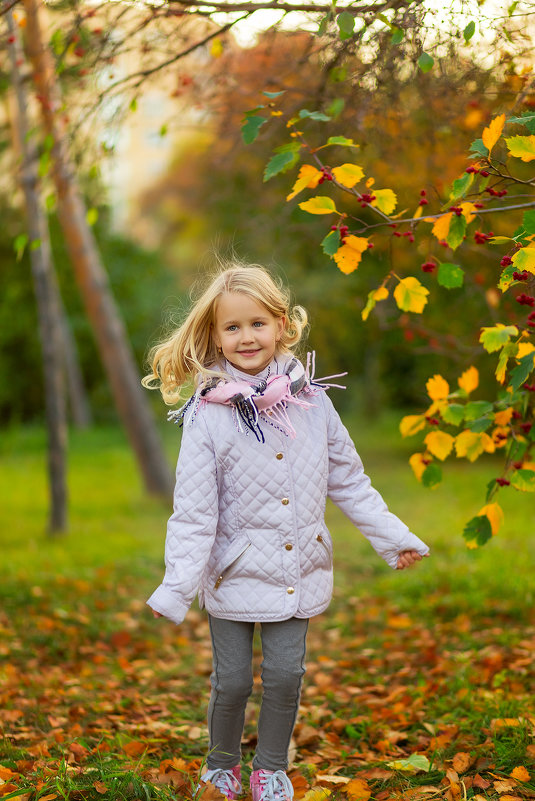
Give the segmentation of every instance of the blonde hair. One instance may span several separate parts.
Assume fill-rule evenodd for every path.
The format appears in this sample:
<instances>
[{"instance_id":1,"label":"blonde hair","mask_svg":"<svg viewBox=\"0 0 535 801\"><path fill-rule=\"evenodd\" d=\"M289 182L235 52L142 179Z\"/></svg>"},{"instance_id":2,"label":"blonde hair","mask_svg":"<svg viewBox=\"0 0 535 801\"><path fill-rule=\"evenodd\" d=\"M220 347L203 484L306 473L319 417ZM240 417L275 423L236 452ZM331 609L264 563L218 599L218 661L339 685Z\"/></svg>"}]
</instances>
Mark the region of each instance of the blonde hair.
<instances>
[{"instance_id":1,"label":"blonde hair","mask_svg":"<svg viewBox=\"0 0 535 801\"><path fill-rule=\"evenodd\" d=\"M290 307L289 294L280 281L275 280L266 269L258 265L245 265L238 262L232 262L214 276L206 288L194 303L184 322L166 339L152 348L149 354L149 362L153 371L142 379L143 386L150 389L159 389L166 404L172 405L180 401L184 387L193 375L200 384L215 376L223 377L225 373L218 363L219 354L212 335L218 298L227 293L241 292L261 304L276 318L286 318L281 337L277 345L277 353L291 353L302 338L308 319L305 309L300 306Z\"/></svg>"}]
</instances>

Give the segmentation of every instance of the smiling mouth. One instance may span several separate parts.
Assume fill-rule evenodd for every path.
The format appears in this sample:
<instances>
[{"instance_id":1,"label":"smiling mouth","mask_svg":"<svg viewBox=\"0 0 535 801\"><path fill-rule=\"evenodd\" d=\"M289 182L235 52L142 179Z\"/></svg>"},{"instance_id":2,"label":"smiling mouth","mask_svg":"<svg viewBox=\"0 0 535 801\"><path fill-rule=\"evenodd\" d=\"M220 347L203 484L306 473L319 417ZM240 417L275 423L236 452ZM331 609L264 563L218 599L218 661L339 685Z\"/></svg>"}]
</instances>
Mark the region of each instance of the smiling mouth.
<instances>
[{"instance_id":1,"label":"smiling mouth","mask_svg":"<svg viewBox=\"0 0 535 801\"><path fill-rule=\"evenodd\" d=\"M237 352L241 355L253 355L259 352L260 349L256 349L258 350L248 350Z\"/></svg>"}]
</instances>

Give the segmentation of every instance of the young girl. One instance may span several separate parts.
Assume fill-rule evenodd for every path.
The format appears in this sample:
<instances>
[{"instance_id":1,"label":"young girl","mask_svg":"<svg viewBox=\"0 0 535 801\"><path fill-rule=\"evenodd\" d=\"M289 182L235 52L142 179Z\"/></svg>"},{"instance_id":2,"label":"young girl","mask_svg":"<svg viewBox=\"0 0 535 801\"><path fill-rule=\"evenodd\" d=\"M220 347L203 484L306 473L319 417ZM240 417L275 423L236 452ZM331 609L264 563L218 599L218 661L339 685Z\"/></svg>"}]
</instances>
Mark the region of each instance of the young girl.
<instances>
[{"instance_id":1,"label":"young girl","mask_svg":"<svg viewBox=\"0 0 535 801\"><path fill-rule=\"evenodd\" d=\"M313 377L313 359L308 358L306 368L293 355L308 320L303 307L290 307L287 295L262 267L234 265L219 273L194 305L183 325L165 342L151 351L153 372L143 380L146 387L159 387L166 403L176 404L186 381L193 375L197 388L190 400L170 416L185 427L177 467L174 511L167 526L165 578L147 602L156 617L165 616L179 625L196 595L208 613L213 651L212 690L208 709L209 753L202 781L211 781L230 800L241 795L240 748L246 704L252 689L252 646L255 623L261 623L263 696L258 724L258 740L250 782L253 801L291 801L294 791L287 775L288 749L299 705L308 619L326 610L332 594L332 541L323 519L328 495L369 540L374 548L392 568L403 569L429 554L429 548L392 514L370 482L348 434L325 391L330 385Z\"/></svg>"}]
</instances>

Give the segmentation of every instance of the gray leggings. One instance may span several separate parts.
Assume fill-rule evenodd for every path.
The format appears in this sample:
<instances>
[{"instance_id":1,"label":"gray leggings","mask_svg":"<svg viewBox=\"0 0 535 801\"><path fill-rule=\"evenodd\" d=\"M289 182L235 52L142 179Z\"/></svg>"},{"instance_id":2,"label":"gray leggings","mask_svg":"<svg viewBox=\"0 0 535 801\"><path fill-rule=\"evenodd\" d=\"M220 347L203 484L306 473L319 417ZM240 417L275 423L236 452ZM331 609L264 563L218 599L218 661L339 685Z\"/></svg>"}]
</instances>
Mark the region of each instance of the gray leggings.
<instances>
[{"instance_id":1,"label":"gray leggings","mask_svg":"<svg viewBox=\"0 0 535 801\"><path fill-rule=\"evenodd\" d=\"M288 766L288 749L298 710L302 678L305 671L304 665L308 619L292 619L261 624L263 693L258 725L258 740L253 765L254 770L286 770ZM210 747L207 763L209 769L221 768L228 769L239 763L241 754L241 740L244 724L245 708L253 686L252 660L253 638L255 623L225 620L209 616L209 620L213 651L213 671L211 677L212 690L208 710L208 723Z\"/></svg>"}]
</instances>

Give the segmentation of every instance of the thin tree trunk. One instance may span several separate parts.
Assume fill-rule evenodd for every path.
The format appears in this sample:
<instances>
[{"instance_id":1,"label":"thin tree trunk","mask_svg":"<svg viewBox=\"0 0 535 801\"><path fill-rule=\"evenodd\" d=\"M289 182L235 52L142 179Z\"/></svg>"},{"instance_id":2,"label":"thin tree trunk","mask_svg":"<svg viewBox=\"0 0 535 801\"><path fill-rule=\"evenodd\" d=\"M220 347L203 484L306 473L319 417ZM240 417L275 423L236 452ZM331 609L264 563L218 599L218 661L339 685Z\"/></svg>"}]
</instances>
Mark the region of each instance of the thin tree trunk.
<instances>
[{"instance_id":1,"label":"thin tree trunk","mask_svg":"<svg viewBox=\"0 0 535 801\"><path fill-rule=\"evenodd\" d=\"M77 349L75 340L69 325L68 319L62 304L61 305L62 336L63 340L64 358L68 391L70 417L75 428L80 429L88 428L92 422L91 410L79 362Z\"/></svg>"},{"instance_id":2,"label":"thin tree trunk","mask_svg":"<svg viewBox=\"0 0 535 801\"><path fill-rule=\"evenodd\" d=\"M76 276L96 338L100 354L108 376L117 408L137 457L148 490L154 493L168 495L172 489L172 476L164 454L147 399L140 384L140 379L128 338L113 297L107 275L102 265L92 231L87 222L85 205L78 189L65 135L59 118L60 96L50 52L43 43L39 20L39 0L23 0L27 18L26 35L28 54L33 66L33 76L46 132L53 137L53 164L52 169L58 197L58 214Z\"/></svg>"},{"instance_id":3,"label":"thin tree trunk","mask_svg":"<svg viewBox=\"0 0 535 801\"><path fill-rule=\"evenodd\" d=\"M29 249L37 303L40 337L42 345L46 416L48 436L48 465L50 489L50 500L49 531L53 535L63 531L67 528L67 498L66 473L67 431L63 368L63 340L61 326L61 311L58 303L59 293L53 268L47 220L40 201L38 185L38 165L36 148L28 134L27 101L24 84L19 67L23 62L22 53L11 9L7 8L6 15L9 33L9 51L12 81L16 96L17 118L16 128L22 160L21 178L25 201L29 239L33 246Z\"/></svg>"}]
</instances>

